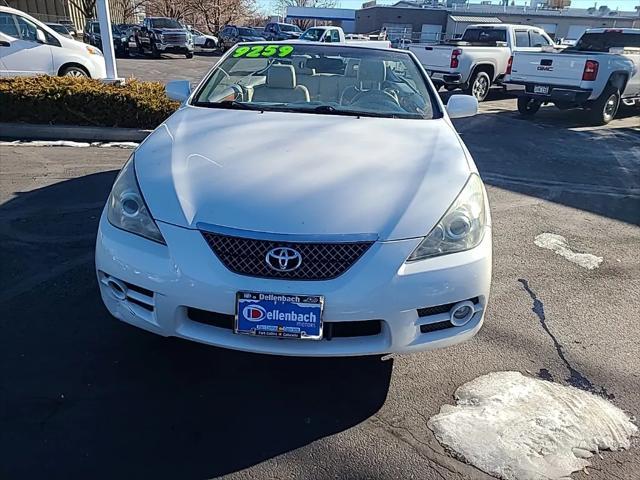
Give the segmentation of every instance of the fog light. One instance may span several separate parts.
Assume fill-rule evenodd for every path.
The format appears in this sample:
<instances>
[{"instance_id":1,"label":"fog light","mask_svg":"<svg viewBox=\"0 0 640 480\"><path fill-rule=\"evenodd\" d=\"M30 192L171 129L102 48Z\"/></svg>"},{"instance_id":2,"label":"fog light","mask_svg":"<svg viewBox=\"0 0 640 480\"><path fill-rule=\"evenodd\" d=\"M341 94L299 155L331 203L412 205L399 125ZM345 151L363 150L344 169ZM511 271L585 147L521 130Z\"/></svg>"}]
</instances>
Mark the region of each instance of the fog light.
<instances>
[{"instance_id":1,"label":"fog light","mask_svg":"<svg viewBox=\"0 0 640 480\"><path fill-rule=\"evenodd\" d=\"M451 308L450 313L450 320L451 324L458 327L464 325L469 322L475 313L474 304L469 301L464 301L456 304Z\"/></svg>"},{"instance_id":2,"label":"fog light","mask_svg":"<svg viewBox=\"0 0 640 480\"><path fill-rule=\"evenodd\" d=\"M112 277L109 277L106 282L107 286L108 286L111 293L117 300L125 300L127 297L127 288L125 284L119 280Z\"/></svg>"}]
</instances>

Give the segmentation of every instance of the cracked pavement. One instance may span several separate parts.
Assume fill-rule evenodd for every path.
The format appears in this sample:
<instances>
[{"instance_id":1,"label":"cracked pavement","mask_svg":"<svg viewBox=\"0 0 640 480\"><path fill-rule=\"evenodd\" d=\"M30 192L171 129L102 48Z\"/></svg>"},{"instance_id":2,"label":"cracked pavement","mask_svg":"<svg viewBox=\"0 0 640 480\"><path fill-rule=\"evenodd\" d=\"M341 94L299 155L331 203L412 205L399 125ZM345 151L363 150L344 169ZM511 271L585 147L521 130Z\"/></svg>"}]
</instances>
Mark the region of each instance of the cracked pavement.
<instances>
[{"instance_id":1,"label":"cracked pavement","mask_svg":"<svg viewBox=\"0 0 640 480\"><path fill-rule=\"evenodd\" d=\"M490 371L513 370L609 395L614 403L637 417L640 413L640 373L638 321L640 306L640 131L637 117L627 116L604 128L582 128L573 112L542 111L535 121L520 120L513 112L516 102L498 97L483 106L484 115L456 122L488 186L494 226L494 270L492 295L484 328L472 341L444 350L388 358L302 359L251 355L155 336L110 318L99 299L91 260L98 217L116 173L131 152L114 148L0 147L0 452L0 478L94 478L135 477L200 479L224 476L234 479L334 478L347 479L487 479L487 475L448 454L425 425L460 385ZM573 479L635 479L640 468L637 441L630 451L595 455L588 473L575 473ZM535 236L546 231L565 236L576 250L604 257L600 267L590 272L533 243Z\"/></svg>"}]
</instances>

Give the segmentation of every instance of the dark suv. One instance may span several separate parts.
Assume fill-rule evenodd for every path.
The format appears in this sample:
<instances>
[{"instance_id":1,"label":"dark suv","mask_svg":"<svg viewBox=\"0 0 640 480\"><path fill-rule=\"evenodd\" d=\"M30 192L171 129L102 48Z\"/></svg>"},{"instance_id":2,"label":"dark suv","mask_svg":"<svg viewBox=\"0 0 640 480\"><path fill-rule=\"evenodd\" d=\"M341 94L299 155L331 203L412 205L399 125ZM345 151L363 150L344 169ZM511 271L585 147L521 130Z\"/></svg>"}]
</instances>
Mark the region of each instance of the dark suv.
<instances>
[{"instance_id":1,"label":"dark suv","mask_svg":"<svg viewBox=\"0 0 640 480\"><path fill-rule=\"evenodd\" d=\"M302 31L298 26L293 24L279 23L274 22L266 24L264 31L264 37L268 40L288 40L295 39L299 38L302 33Z\"/></svg>"},{"instance_id":2,"label":"dark suv","mask_svg":"<svg viewBox=\"0 0 640 480\"><path fill-rule=\"evenodd\" d=\"M113 48L116 56L126 57L129 56L129 39L126 31L121 30L118 26L112 25ZM88 20L85 25L83 35L83 41L101 50L102 50L102 41L99 22L94 20Z\"/></svg>"},{"instance_id":3,"label":"dark suv","mask_svg":"<svg viewBox=\"0 0 640 480\"><path fill-rule=\"evenodd\" d=\"M160 58L163 52L184 54L188 58L192 58L194 50L193 38L190 32L178 20L165 17L148 17L143 20L143 24L137 32L135 39L138 49L142 53L149 52L156 58Z\"/></svg>"},{"instance_id":4,"label":"dark suv","mask_svg":"<svg viewBox=\"0 0 640 480\"><path fill-rule=\"evenodd\" d=\"M264 37L250 27L241 27L233 25L226 25L219 35L219 46L223 52L240 42L250 42L263 41Z\"/></svg>"}]
</instances>

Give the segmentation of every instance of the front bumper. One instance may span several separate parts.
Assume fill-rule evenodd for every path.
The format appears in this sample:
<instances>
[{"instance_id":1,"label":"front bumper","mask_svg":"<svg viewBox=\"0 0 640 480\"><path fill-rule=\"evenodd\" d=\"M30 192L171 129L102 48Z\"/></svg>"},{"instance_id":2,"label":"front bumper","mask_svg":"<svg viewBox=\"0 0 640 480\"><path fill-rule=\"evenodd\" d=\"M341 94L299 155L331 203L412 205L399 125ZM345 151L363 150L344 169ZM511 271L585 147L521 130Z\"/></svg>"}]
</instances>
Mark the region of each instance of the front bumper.
<instances>
[{"instance_id":1,"label":"front bumper","mask_svg":"<svg viewBox=\"0 0 640 480\"><path fill-rule=\"evenodd\" d=\"M421 239L375 243L347 272L335 279L324 281L298 281L256 278L234 274L223 266L198 231L157 222L168 246L161 245L113 227L102 214L96 247L96 266L102 299L112 315L119 319L162 336L174 336L216 346L260 353L307 356L341 356L412 352L449 346L470 339L481 328L489 294L491 274L491 231L488 226L482 243L472 250L408 264L403 263ZM263 338L235 335L232 329L201 322L192 312L208 312L215 317L228 318L235 314L236 292L244 290L269 293L321 295L325 296L324 325L351 322L379 321L380 329L373 334L338 337L318 341ZM461 327L431 328L446 325L450 313L436 308L418 313L419 309L450 304L470 299L475 303L475 313L468 323ZM108 284L113 278L127 287L127 295L116 296Z\"/></svg>"},{"instance_id":2,"label":"front bumper","mask_svg":"<svg viewBox=\"0 0 640 480\"><path fill-rule=\"evenodd\" d=\"M188 44L179 44L181 45L174 44L156 43L157 50L167 53L189 53L194 51L194 45L190 43Z\"/></svg>"}]
</instances>

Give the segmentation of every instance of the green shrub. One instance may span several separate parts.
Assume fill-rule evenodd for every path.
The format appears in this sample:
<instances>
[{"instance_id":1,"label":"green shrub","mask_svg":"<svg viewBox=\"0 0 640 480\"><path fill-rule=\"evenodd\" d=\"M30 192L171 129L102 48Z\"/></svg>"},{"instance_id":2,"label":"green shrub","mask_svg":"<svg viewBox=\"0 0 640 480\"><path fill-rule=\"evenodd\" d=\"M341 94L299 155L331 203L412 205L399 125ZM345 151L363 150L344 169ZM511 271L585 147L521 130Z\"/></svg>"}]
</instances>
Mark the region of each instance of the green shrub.
<instances>
[{"instance_id":1,"label":"green shrub","mask_svg":"<svg viewBox=\"0 0 640 480\"><path fill-rule=\"evenodd\" d=\"M61 124L140 128L144 129L155 128L178 108L179 104L171 100L166 96L163 85L159 83L130 80L123 85L106 84L98 80L84 78L39 76L5 79L0 80L0 122L23 122L43 124Z\"/></svg>"}]
</instances>

